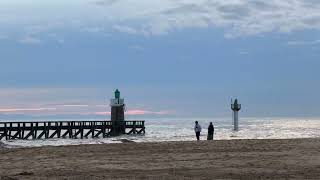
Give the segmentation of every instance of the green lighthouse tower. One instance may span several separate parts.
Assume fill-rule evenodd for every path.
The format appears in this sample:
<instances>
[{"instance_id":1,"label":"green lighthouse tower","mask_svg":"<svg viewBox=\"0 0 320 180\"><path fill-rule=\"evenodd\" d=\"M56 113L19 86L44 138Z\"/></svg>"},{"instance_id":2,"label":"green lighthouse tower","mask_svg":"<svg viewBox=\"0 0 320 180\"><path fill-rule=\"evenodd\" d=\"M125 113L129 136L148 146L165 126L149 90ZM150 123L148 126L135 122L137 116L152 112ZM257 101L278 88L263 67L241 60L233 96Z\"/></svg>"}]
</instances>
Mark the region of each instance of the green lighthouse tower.
<instances>
[{"instance_id":1,"label":"green lighthouse tower","mask_svg":"<svg viewBox=\"0 0 320 180\"><path fill-rule=\"evenodd\" d=\"M125 115L124 117L125 108L124 99L121 99L120 96L120 92L117 88L114 93L115 97L114 98L110 100L111 112L111 120L113 125L112 130L112 135L117 135L124 134L125 132Z\"/></svg>"},{"instance_id":2,"label":"green lighthouse tower","mask_svg":"<svg viewBox=\"0 0 320 180\"><path fill-rule=\"evenodd\" d=\"M238 113L241 109L241 104L239 104L237 99L235 99L234 103L231 104L231 108L233 112L233 117L234 131L238 131L239 129L239 120Z\"/></svg>"}]
</instances>

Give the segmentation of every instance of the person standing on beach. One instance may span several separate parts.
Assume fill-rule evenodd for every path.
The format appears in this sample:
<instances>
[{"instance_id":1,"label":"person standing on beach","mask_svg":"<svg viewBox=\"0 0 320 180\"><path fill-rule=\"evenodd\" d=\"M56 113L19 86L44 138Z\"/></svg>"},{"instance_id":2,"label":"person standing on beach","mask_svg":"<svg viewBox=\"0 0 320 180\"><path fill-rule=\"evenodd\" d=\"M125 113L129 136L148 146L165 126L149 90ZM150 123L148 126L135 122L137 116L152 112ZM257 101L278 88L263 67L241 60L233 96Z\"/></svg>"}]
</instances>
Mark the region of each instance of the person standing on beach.
<instances>
[{"instance_id":1,"label":"person standing on beach","mask_svg":"<svg viewBox=\"0 0 320 180\"><path fill-rule=\"evenodd\" d=\"M196 134L196 137L198 141L200 140L200 136L201 128L200 123L199 125L198 121L195 121L195 125L194 130Z\"/></svg>"},{"instance_id":2,"label":"person standing on beach","mask_svg":"<svg viewBox=\"0 0 320 180\"><path fill-rule=\"evenodd\" d=\"M211 121L208 127L208 131L207 140L213 140L214 128L214 127Z\"/></svg>"}]
</instances>

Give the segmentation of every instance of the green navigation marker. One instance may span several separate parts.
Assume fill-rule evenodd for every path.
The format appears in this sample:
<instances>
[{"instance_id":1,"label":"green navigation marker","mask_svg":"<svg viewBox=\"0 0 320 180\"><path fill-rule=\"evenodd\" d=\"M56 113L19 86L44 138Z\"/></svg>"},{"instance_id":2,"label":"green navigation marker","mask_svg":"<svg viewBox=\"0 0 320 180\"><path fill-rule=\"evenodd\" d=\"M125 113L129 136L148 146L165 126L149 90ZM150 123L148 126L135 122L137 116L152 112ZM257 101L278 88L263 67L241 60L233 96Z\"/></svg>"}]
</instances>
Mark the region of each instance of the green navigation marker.
<instances>
[{"instance_id":1,"label":"green navigation marker","mask_svg":"<svg viewBox=\"0 0 320 180\"><path fill-rule=\"evenodd\" d=\"M120 99L120 92L117 88L115 92L115 97L116 99Z\"/></svg>"}]
</instances>

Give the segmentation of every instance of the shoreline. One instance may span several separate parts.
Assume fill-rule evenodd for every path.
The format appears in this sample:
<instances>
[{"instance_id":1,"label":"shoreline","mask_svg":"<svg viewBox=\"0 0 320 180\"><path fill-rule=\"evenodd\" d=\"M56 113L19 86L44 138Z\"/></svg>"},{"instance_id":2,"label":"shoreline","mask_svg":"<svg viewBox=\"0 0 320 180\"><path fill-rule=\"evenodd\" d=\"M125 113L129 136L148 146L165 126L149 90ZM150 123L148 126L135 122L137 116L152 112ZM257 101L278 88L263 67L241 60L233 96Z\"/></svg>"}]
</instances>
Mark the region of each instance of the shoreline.
<instances>
[{"instance_id":1,"label":"shoreline","mask_svg":"<svg viewBox=\"0 0 320 180\"><path fill-rule=\"evenodd\" d=\"M0 179L10 178L15 179L119 179L210 179L214 178L241 179L289 178L298 179L315 179L320 176L320 138L302 138L297 139L237 139L233 140L195 141L145 142L131 143L133 142L105 144L91 144L33 147L9 148L0 148Z\"/></svg>"},{"instance_id":2,"label":"shoreline","mask_svg":"<svg viewBox=\"0 0 320 180\"><path fill-rule=\"evenodd\" d=\"M91 143L74 144L54 145L46 145L32 146L12 145L4 143L4 141L0 141L0 151L2 149L1 148L6 149L28 148L35 148L56 147L68 147L81 146L102 145L106 145L125 144L129 143L142 144L147 144L176 143L183 143L202 142L206 142L231 141L271 141L286 140L290 141L291 140L314 140L319 139L320 141L320 137L313 137L309 138L281 138L275 139L277 138L271 139L249 139L251 138L245 139L219 139L210 141L206 140L202 140L198 141L194 140L176 141L177 140L171 141L146 141L138 142L131 140L125 138L117 140L113 140L112 143L106 143L102 142L98 143L94 143L90 144ZM31 142L35 140L21 140L24 141L29 141ZM11 140L12 143L16 140ZM89 140L91 139L86 139Z\"/></svg>"}]
</instances>

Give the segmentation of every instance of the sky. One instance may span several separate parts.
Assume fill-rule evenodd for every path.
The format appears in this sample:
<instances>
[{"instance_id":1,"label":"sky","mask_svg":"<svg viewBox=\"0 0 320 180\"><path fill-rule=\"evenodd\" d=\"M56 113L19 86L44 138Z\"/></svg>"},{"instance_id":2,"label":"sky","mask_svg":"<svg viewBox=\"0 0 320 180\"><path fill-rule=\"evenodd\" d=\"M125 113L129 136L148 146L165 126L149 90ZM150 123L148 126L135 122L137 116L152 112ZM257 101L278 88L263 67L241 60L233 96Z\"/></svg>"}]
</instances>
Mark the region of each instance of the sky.
<instances>
[{"instance_id":1,"label":"sky","mask_svg":"<svg viewBox=\"0 0 320 180\"><path fill-rule=\"evenodd\" d=\"M231 117L230 99L238 98L243 107L240 116L251 117L320 117L320 76L318 70L320 66L320 1L314 0L165 0L158 1L150 0L46 0L0 0L0 118L14 117L18 118L35 117L108 117L110 111L109 99L113 97L113 92L117 87L125 99L128 117Z\"/></svg>"}]
</instances>

